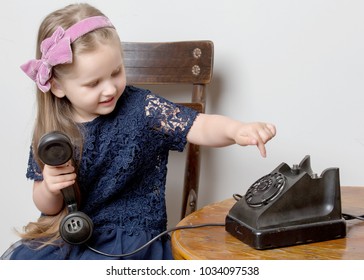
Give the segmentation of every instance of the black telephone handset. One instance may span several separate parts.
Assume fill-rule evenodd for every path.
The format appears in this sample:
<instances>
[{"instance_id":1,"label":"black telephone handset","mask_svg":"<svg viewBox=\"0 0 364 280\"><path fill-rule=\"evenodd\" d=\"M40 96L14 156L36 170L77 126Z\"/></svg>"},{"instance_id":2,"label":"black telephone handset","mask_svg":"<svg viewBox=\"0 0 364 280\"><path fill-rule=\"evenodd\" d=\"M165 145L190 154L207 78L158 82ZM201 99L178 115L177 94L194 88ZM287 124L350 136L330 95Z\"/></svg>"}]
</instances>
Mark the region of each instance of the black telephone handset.
<instances>
[{"instance_id":1,"label":"black telephone handset","mask_svg":"<svg viewBox=\"0 0 364 280\"><path fill-rule=\"evenodd\" d=\"M84 213L77 210L77 204L74 186L70 186L65 188L61 191L63 195L66 206L68 210L68 214L63 218L60 224L60 234L63 240L70 244L82 244L88 241L92 234L93 230L93 224L91 219ZM39 142L38 149L38 156L43 163L52 166L58 166L64 164L73 158L73 147L68 136L63 133L56 131L54 131L42 136Z\"/></svg>"}]
</instances>

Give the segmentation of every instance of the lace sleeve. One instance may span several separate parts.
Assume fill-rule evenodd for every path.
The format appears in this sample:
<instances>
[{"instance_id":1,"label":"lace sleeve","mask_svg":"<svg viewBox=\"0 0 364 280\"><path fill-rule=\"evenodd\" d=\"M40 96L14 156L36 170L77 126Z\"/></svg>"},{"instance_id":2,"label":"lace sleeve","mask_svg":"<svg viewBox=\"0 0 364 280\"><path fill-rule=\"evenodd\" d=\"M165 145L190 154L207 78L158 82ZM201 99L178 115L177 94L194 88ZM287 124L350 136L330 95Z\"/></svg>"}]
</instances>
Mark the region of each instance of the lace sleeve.
<instances>
[{"instance_id":1,"label":"lace sleeve","mask_svg":"<svg viewBox=\"0 0 364 280\"><path fill-rule=\"evenodd\" d=\"M33 155L33 150L31 146L30 149L28 162L28 166L26 176L26 178L31 179L36 181L40 181L44 179L43 178L42 173L40 168L36 162Z\"/></svg>"},{"instance_id":2,"label":"lace sleeve","mask_svg":"<svg viewBox=\"0 0 364 280\"><path fill-rule=\"evenodd\" d=\"M149 125L155 130L161 132L166 140L170 145L170 149L182 151L187 142L187 135L198 113L198 112L192 109L169 101L161 97L150 94L146 96L145 112Z\"/></svg>"}]
</instances>

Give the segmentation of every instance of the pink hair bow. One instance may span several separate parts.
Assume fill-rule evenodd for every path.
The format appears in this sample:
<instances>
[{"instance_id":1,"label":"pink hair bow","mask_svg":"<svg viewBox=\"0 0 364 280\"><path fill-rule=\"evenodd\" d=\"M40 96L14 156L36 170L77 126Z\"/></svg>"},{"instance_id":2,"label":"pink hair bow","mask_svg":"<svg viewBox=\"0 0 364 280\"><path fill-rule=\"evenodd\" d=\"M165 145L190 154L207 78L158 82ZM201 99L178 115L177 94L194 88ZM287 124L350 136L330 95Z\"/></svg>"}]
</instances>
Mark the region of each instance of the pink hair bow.
<instances>
[{"instance_id":1,"label":"pink hair bow","mask_svg":"<svg viewBox=\"0 0 364 280\"><path fill-rule=\"evenodd\" d=\"M31 79L35 81L38 87L42 92L46 92L50 90L51 84L49 82L52 76L52 67L56 65L63 64L72 63L72 57L71 40L69 36L65 36L65 32L62 27L58 27L51 37L45 39L41 44L41 49L42 57L38 60L34 59L25 64L20 67Z\"/></svg>"},{"instance_id":2,"label":"pink hair bow","mask_svg":"<svg viewBox=\"0 0 364 280\"><path fill-rule=\"evenodd\" d=\"M42 54L41 59L34 59L21 66L21 69L34 81L35 81L39 89L43 92L48 92L51 87L50 80L52 76L52 69L55 65L72 63L73 57L71 45L78 38L90 32L99 28L109 27L114 28L114 27L108 18L103 16L95 16L86 18L76 23L65 31L62 27L58 27L52 35L52 36L42 41L40 48Z\"/></svg>"}]
</instances>

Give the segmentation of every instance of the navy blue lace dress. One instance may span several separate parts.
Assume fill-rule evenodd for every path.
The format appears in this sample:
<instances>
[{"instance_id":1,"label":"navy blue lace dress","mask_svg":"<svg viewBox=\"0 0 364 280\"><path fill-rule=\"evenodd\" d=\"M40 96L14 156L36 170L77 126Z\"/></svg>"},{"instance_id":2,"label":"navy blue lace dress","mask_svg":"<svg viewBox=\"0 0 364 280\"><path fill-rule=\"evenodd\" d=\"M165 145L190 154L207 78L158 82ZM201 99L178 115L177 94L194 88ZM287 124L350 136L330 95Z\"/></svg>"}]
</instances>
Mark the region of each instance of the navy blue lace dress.
<instances>
[{"instance_id":1,"label":"navy blue lace dress","mask_svg":"<svg viewBox=\"0 0 364 280\"><path fill-rule=\"evenodd\" d=\"M94 231L91 239L88 243L91 247L109 254L125 254L135 250L166 229L167 221L165 198L165 189L168 155L170 150L182 151L186 144L186 136L198 113L191 109L177 105L157 96L146 90L128 86L119 100L116 108L111 114L99 117L92 121L81 125L84 132L85 143L78 177L82 198L82 202L79 210L85 212L92 220L94 224ZM31 242L21 241L8 250L6 258L15 259L98 259L109 258L93 252L84 245L69 245L60 240L60 244L47 246L41 249L34 250ZM138 253L126 259L172 259L169 236L165 235ZM41 172L33 159L31 151L27 177L34 180L42 180Z\"/></svg>"}]
</instances>

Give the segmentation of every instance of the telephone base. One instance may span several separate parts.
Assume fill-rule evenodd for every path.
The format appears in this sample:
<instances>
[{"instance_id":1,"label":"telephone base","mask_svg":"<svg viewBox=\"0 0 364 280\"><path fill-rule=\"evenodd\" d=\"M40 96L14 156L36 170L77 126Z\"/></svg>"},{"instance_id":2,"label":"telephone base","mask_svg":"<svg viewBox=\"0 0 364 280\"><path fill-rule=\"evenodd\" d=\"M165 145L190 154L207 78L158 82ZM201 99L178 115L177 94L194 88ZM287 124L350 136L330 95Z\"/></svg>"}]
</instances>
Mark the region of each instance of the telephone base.
<instances>
[{"instance_id":1,"label":"telephone base","mask_svg":"<svg viewBox=\"0 0 364 280\"><path fill-rule=\"evenodd\" d=\"M343 238L346 236L346 224L344 219L335 220L305 224L263 229L254 229L242 222L234 219L233 217L227 216L226 219L226 231L241 241L256 249L271 249L281 247L310 243L330 240L334 239Z\"/></svg>"}]
</instances>

